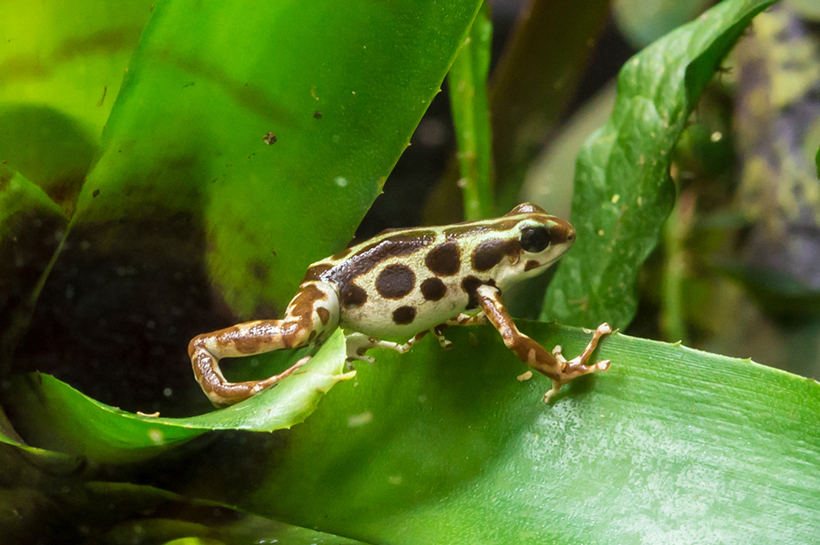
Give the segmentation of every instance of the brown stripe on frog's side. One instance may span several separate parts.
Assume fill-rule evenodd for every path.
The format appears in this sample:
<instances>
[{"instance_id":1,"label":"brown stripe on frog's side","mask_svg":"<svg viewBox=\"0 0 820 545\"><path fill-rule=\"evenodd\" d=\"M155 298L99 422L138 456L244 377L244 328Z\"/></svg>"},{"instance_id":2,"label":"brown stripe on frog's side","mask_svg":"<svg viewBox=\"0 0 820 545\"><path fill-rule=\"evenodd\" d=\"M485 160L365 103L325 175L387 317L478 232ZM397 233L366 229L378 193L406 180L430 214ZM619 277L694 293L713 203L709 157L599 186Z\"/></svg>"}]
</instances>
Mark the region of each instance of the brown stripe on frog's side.
<instances>
[{"instance_id":1,"label":"brown stripe on frog's side","mask_svg":"<svg viewBox=\"0 0 820 545\"><path fill-rule=\"evenodd\" d=\"M375 285L376 289L381 296L387 299L401 299L412 291L415 286L415 274L408 266L401 264L391 264L384 268L376 279Z\"/></svg>"},{"instance_id":2,"label":"brown stripe on frog's side","mask_svg":"<svg viewBox=\"0 0 820 545\"><path fill-rule=\"evenodd\" d=\"M434 278L429 278L423 281L420 286L420 290L425 300L432 301L438 301L446 295L447 291L447 287L440 278L432 277Z\"/></svg>"},{"instance_id":3,"label":"brown stripe on frog's side","mask_svg":"<svg viewBox=\"0 0 820 545\"><path fill-rule=\"evenodd\" d=\"M346 258L352 252L352 248L347 248L333 255L330 259L334 261L340 261Z\"/></svg>"},{"instance_id":4,"label":"brown stripe on frog's side","mask_svg":"<svg viewBox=\"0 0 820 545\"><path fill-rule=\"evenodd\" d=\"M323 277L337 284L341 295L343 305L347 307L361 305L368 299L365 291L354 283L355 279L369 272L380 263L391 258L407 256L431 244L435 240L436 232L428 230L415 230L411 236L404 234L392 235L382 240L367 245L360 249L356 250L346 259L325 273Z\"/></svg>"},{"instance_id":5,"label":"brown stripe on frog's side","mask_svg":"<svg viewBox=\"0 0 820 545\"><path fill-rule=\"evenodd\" d=\"M454 275L460 270L461 262L461 252L457 243L453 241L449 241L434 248L425 256L425 264L429 270L438 276L450 276Z\"/></svg>"},{"instance_id":6,"label":"brown stripe on frog's side","mask_svg":"<svg viewBox=\"0 0 820 545\"><path fill-rule=\"evenodd\" d=\"M409 324L413 322L416 316L416 308L409 306L402 306L395 310L392 314L392 318L394 322L398 325L405 325Z\"/></svg>"},{"instance_id":7,"label":"brown stripe on frog's side","mask_svg":"<svg viewBox=\"0 0 820 545\"><path fill-rule=\"evenodd\" d=\"M332 265L324 263L318 263L320 264L315 264L309 267L301 282L319 281L323 280L323 275L332 268Z\"/></svg>"},{"instance_id":8,"label":"brown stripe on frog's side","mask_svg":"<svg viewBox=\"0 0 820 545\"><path fill-rule=\"evenodd\" d=\"M521 220L509 218L492 221L468 222L461 223L445 228L443 232L445 236L448 240L465 236L472 236L495 232L508 231L515 228Z\"/></svg>"},{"instance_id":9,"label":"brown stripe on frog's side","mask_svg":"<svg viewBox=\"0 0 820 545\"><path fill-rule=\"evenodd\" d=\"M518 256L521 251L521 246L518 238L507 240L493 239L482 242L474 251L472 257L472 262L473 268L477 271L486 271L492 268L499 263L506 256Z\"/></svg>"},{"instance_id":10,"label":"brown stripe on frog's side","mask_svg":"<svg viewBox=\"0 0 820 545\"><path fill-rule=\"evenodd\" d=\"M532 260L528 260L526 263L524 268L525 272L528 271L532 270L539 267L541 265L538 261Z\"/></svg>"}]
</instances>

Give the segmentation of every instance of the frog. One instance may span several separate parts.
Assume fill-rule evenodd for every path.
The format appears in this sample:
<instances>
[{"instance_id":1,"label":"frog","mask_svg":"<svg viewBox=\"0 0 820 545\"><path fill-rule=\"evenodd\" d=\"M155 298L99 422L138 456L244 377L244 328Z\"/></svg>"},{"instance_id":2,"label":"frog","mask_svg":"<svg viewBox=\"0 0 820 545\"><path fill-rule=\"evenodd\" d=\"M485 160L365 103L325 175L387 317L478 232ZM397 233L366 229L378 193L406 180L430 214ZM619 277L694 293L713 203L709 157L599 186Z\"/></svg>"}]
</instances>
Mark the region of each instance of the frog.
<instances>
[{"instance_id":1,"label":"frog","mask_svg":"<svg viewBox=\"0 0 820 545\"><path fill-rule=\"evenodd\" d=\"M552 381L552 388L543 395L543 401L548 403L561 387L575 378L610 368L610 359L587 364L602 337L614 331L606 322L597 327L582 354L567 361L560 345L550 351L519 331L502 300L502 293L512 285L543 273L570 249L577 235L572 225L535 204L523 203L497 218L433 227L388 229L373 238L310 265L281 319L251 321L194 337L187 346L196 379L214 406L224 407L239 403L269 388L297 372L312 356L303 357L283 372L262 380L238 382L227 381L219 368L219 359L254 355L276 350L320 346L340 326L345 333L347 361L375 361L365 353L372 348L391 349L404 354L428 334L434 335L445 350L453 345L443 334L447 327L490 324L498 331L505 345L522 361ZM409 339L402 343L384 339Z\"/></svg>"}]
</instances>

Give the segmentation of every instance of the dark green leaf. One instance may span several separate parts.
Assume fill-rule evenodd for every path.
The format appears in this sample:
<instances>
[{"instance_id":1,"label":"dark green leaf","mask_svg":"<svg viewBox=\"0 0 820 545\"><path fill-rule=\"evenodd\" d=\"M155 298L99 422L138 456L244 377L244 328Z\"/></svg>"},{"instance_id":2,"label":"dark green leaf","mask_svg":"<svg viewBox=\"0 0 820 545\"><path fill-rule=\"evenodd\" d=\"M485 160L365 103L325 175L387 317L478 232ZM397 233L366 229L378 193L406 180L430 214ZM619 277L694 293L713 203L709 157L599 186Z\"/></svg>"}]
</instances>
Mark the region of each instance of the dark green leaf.
<instances>
[{"instance_id":1,"label":"dark green leaf","mask_svg":"<svg viewBox=\"0 0 820 545\"><path fill-rule=\"evenodd\" d=\"M10 355L20 335L28 325L35 300L52 259L62 240L68 221L62 210L37 186L4 164L0 164L0 376L5 376L11 368Z\"/></svg>"},{"instance_id":2,"label":"dark green leaf","mask_svg":"<svg viewBox=\"0 0 820 545\"><path fill-rule=\"evenodd\" d=\"M668 173L671 152L705 85L717 69L721 61L755 15L773 2L766 0L727 0L712 8L697 20L669 34L634 57L621 69L617 101L609 122L588 140L578 158L571 220L578 233L576 245L564 259L546 295L542 318L559 320L569 324L591 326L607 321L616 327L626 327L634 315L637 304L636 282L639 269L658 241L660 230L673 205L675 190Z\"/></svg>"}]
</instances>

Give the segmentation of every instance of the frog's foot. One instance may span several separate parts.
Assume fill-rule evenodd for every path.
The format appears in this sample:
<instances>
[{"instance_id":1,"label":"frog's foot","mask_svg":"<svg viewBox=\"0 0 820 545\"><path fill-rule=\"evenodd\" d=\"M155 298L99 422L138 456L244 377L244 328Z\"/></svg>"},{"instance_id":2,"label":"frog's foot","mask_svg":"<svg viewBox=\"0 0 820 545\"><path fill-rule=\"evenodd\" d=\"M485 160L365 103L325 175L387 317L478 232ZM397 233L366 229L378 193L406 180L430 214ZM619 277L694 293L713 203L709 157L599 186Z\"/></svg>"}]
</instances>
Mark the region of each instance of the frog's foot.
<instances>
[{"instance_id":1,"label":"frog's foot","mask_svg":"<svg viewBox=\"0 0 820 545\"><path fill-rule=\"evenodd\" d=\"M252 388L252 396L274 385L280 381L294 373L309 362L312 358L312 356L307 356L300 359L293 365L281 373L255 383Z\"/></svg>"},{"instance_id":2,"label":"frog's foot","mask_svg":"<svg viewBox=\"0 0 820 545\"><path fill-rule=\"evenodd\" d=\"M445 323L430 329L428 332L435 336L439 343L441 348L445 350L449 350L453 347L453 343L447 339L443 334L443 331L449 326Z\"/></svg>"},{"instance_id":3,"label":"frog's foot","mask_svg":"<svg viewBox=\"0 0 820 545\"><path fill-rule=\"evenodd\" d=\"M595 331L592 338L581 355L570 360L566 360L562 354L562 348L558 344L551 353L560 365L560 370L552 372L548 375L553 382L553 386L544 396L543 401L548 402L559 391L561 386L580 376L594 373L598 371L606 371L611 364L611 360L601 360L588 367L587 363L602 337L613 332L612 328L606 323L602 323Z\"/></svg>"},{"instance_id":4,"label":"frog's foot","mask_svg":"<svg viewBox=\"0 0 820 545\"><path fill-rule=\"evenodd\" d=\"M218 407L227 407L246 400L264 390L271 387L292 374L304 365L310 360L310 356L300 359L293 365L281 373L260 381L249 381L233 383L226 380L222 374L220 369L210 354L204 353L195 359L195 370L197 379L213 404Z\"/></svg>"},{"instance_id":5,"label":"frog's foot","mask_svg":"<svg viewBox=\"0 0 820 545\"><path fill-rule=\"evenodd\" d=\"M431 333L436 336L442 348L449 349L453 344L445 338L435 327L421 332L402 344L389 341L385 341L374 337L370 337L361 333L353 333L346 336L346 343L347 361L353 361L357 360L375 364L375 359L365 354L366 351L372 348L381 348L394 350L402 354L408 352L413 346L424 338L426 334Z\"/></svg>"}]
</instances>

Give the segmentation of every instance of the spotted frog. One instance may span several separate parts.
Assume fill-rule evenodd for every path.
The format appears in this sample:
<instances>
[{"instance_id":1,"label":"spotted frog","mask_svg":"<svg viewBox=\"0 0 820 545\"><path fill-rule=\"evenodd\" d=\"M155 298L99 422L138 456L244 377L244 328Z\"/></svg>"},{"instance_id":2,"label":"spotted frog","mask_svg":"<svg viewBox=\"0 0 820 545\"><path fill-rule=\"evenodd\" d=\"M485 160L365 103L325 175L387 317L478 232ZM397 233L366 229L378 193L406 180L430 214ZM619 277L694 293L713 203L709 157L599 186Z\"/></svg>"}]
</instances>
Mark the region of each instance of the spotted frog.
<instances>
[{"instance_id":1,"label":"spotted frog","mask_svg":"<svg viewBox=\"0 0 820 545\"><path fill-rule=\"evenodd\" d=\"M434 334L445 349L452 345L442 334L444 327L491 323L500 333L504 343L523 361L552 380L553 386L542 398L547 402L563 385L578 376L608 369L609 359L586 366L601 337L611 332L609 324L600 324L582 355L567 361L558 345L550 352L518 330L501 300L501 293L516 282L541 274L570 248L576 237L574 227L533 204L521 204L501 218L443 226L388 230L370 240L310 265L282 320L258 320L192 338L188 349L197 381L215 406L226 406L241 402L292 374L310 359L305 357L280 374L262 380L233 383L226 380L219 369L218 359L321 344L339 327L351 332L347 337L348 360L374 361L364 353L372 347L388 348L404 353L428 333ZM410 338L403 344L382 340L386 338ZM463 312L478 309L476 315Z\"/></svg>"}]
</instances>

